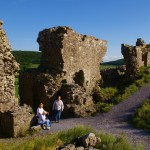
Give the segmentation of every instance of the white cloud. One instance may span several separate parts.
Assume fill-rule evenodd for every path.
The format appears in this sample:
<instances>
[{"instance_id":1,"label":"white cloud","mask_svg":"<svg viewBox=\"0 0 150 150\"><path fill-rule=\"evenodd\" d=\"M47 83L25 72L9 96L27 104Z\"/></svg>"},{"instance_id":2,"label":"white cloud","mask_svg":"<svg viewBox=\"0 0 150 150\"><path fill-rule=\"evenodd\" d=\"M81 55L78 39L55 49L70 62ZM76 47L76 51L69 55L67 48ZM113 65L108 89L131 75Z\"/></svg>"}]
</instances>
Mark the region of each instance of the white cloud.
<instances>
[{"instance_id":1,"label":"white cloud","mask_svg":"<svg viewBox=\"0 0 150 150\"><path fill-rule=\"evenodd\" d=\"M116 60L121 59L123 58L121 56L111 55L113 56L105 55L103 58L103 62L107 62Z\"/></svg>"}]
</instances>

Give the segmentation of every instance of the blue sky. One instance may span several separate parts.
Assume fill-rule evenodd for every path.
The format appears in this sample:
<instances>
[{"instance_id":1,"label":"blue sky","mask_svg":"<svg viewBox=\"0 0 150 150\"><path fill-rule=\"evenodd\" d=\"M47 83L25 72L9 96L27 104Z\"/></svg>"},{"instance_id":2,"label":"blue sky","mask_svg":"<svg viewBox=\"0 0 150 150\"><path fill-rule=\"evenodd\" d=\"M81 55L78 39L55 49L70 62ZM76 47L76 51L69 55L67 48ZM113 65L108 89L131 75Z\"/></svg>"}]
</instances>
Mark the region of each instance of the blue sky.
<instances>
[{"instance_id":1,"label":"blue sky","mask_svg":"<svg viewBox=\"0 0 150 150\"><path fill-rule=\"evenodd\" d=\"M38 51L38 44L36 41L39 31L44 29L62 25L69 26L79 33L91 35L108 41L108 47L106 55L104 61L114 60L122 57L121 52L121 44L124 43L134 46L137 38L142 38L148 43L150 43L150 21L149 17L150 13L150 0L0 0L0 20L4 21L3 27L6 32L13 50L31 50Z\"/></svg>"}]
</instances>

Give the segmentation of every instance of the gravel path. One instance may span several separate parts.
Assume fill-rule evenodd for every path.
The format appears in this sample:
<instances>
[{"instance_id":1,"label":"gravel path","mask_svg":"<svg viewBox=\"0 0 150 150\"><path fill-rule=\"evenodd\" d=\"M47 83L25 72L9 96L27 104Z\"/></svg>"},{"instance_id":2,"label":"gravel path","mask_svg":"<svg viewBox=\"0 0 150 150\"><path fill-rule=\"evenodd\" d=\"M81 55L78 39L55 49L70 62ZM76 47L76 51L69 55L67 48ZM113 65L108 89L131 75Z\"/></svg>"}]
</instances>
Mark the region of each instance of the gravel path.
<instances>
[{"instance_id":1,"label":"gravel path","mask_svg":"<svg viewBox=\"0 0 150 150\"><path fill-rule=\"evenodd\" d=\"M59 131L68 129L73 127L77 125L87 125L91 126L96 130L100 130L100 131L112 133L116 135L124 135L128 138L132 140L134 144L141 142L144 143L145 147L145 150L150 150L150 131L140 130L142 129L136 129L134 128L125 121L129 118L130 118L133 113L134 113L135 109L141 105L145 99L150 98L150 84L147 84L126 100L113 107L113 108L110 112L102 114L99 114L99 115L95 117L79 118L63 119L58 123L52 124L52 127L50 131L43 130L41 133L41 134L45 134L45 132L51 132L53 133Z\"/></svg>"}]
</instances>

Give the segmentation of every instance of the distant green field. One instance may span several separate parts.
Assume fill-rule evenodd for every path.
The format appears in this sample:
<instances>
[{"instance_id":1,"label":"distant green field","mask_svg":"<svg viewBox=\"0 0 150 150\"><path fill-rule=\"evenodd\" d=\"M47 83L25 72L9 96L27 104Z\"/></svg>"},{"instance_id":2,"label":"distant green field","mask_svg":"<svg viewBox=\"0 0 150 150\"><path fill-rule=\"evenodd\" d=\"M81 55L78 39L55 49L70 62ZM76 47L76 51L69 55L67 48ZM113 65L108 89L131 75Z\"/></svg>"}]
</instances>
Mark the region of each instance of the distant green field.
<instances>
[{"instance_id":1,"label":"distant green field","mask_svg":"<svg viewBox=\"0 0 150 150\"><path fill-rule=\"evenodd\" d=\"M123 59L119 59L119 60L107 62L102 63L100 66L100 70L102 70L110 68L114 68L118 67L122 65L124 65L124 63Z\"/></svg>"},{"instance_id":2,"label":"distant green field","mask_svg":"<svg viewBox=\"0 0 150 150\"><path fill-rule=\"evenodd\" d=\"M17 51L12 51L12 53L14 56L16 60L20 65L20 69L23 70L30 68L37 68L39 66L41 57L41 52L29 51L23 51L19 50Z\"/></svg>"}]
</instances>

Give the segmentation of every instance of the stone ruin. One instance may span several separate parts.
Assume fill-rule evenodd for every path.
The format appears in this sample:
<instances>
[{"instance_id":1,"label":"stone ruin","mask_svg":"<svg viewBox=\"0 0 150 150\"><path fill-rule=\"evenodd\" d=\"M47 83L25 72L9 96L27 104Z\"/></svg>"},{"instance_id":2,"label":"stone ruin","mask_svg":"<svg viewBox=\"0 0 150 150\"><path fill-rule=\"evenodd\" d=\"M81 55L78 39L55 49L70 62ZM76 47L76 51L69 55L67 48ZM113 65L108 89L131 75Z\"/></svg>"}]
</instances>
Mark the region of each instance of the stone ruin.
<instances>
[{"instance_id":1,"label":"stone ruin","mask_svg":"<svg viewBox=\"0 0 150 150\"><path fill-rule=\"evenodd\" d=\"M104 55L105 55L107 42L96 38L91 36L83 35L77 33L69 27L64 26L54 27L55 28L46 29L40 32L37 41L39 44L39 50L42 51L41 63L38 69L32 69L28 70L20 75L20 94L21 104L28 104L33 108L35 113L40 102L44 102L44 108L48 111L52 111L52 105L55 99L57 94L61 95L65 104L64 117L76 117L87 116L96 111L94 107L94 104L91 96L91 92L101 78L100 73L100 64Z\"/></svg>"},{"instance_id":2,"label":"stone ruin","mask_svg":"<svg viewBox=\"0 0 150 150\"><path fill-rule=\"evenodd\" d=\"M150 44L146 44L143 39L139 38L138 38L136 42L136 46L130 46L126 44L122 44L121 47L121 51L124 58L124 65L116 68L112 68L106 69L101 71L102 80L101 81L101 86L106 87L115 86L118 82L122 80L122 78L127 78L125 77L130 76L134 77L134 75L138 72L140 67L145 66L150 66Z\"/></svg>"},{"instance_id":3,"label":"stone ruin","mask_svg":"<svg viewBox=\"0 0 150 150\"><path fill-rule=\"evenodd\" d=\"M19 85L20 103L21 105L18 104L18 100L15 96L15 88L14 84L15 78L15 73L19 70L19 66L11 53L11 49L5 32L2 28L3 21L0 21L0 121L0 132L8 136L15 137L19 136L21 133L29 128L32 117L33 117L32 108L35 113L40 102L44 102L44 108L48 111L52 111L52 105L57 95L61 95L65 105L64 117L84 117L90 115L96 111L91 94L92 90L96 87L99 87L99 80L104 81L106 86L114 85L118 81L117 77L125 73L128 75L134 75L138 71L141 66L150 66L150 44L145 44L144 40L140 39L137 39L136 46L130 46L126 44L122 44L121 50L124 57L125 65L118 68L101 71L101 76L99 71L102 58L106 54L107 44L106 40L101 40L91 36L83 35L77 33L70 28L65 26L61 26L43 30L39 34L37 41L39 44L39 49L42 53L41 62L39 68L35 69L30 69L20 74Z\"/></svg>"},{"instance_id":4,"label":"stone ruin","mask_svg":"<svg viewBox=\"0 0 150 150\"><path fill-rule=\"evenodd\" d=\"M0 121L0 132L8 136L15 137L19 135L23 130L27 129L30 123L31 119L31 110L29 107L25 106L19 106L18 104L18 100L15 96L15 83L14 85L15 77L15 73L19 70L19 66L15 59L11 53L11 48L8 41L5 31L2 28L3 21L0 21Z\"/></svg>"},{"instance_id":5,"label":"stone ruin","mask_svg":"<svg viewBox=\"0 0 150 150\"><path fill-rule=\"evenodd\" d=\"M137 38L136 46L130 46L126 44L122 44L121 51L122 51L122 55L123 55L126 67L126 74L129 75L135 75L135 74L139 69L142 66L149 66L150 64L150 44L146 44L140 37L138 40Z\"/></svg>"}]
</instances>

